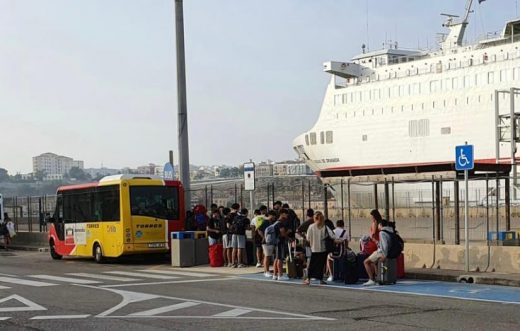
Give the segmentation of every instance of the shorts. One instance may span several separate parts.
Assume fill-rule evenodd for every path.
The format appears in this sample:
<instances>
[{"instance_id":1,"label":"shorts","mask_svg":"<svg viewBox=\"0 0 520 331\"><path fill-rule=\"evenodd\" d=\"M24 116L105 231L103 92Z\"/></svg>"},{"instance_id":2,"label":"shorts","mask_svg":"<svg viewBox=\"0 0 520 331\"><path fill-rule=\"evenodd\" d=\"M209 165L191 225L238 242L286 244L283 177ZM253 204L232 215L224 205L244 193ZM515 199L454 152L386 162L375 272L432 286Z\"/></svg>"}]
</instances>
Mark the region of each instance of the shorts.
<instances>
[{"instance_id":1,"label":"shorts","mask_svg":"<svg viewBox=\"0 0 520 331\"><path fill-rule=\"evenodd\" d=\"M231 246L231 240L227 238L232 235L224 234L222 238L223 244L223 249L233 248Z\"/></svg>"},{"instance_id":2,"label":"shorts","mask_svg":"<svg viewBox=\"0 0 520 331\"><path fill-rule=\"evenodd\" d=\"M273 255L275 246L273 245L269 245L263 244L262 246L264 255L268 257L272 256Z\"/></svg>"},{"instance_id":3,"label":"shorts","mask_svg":"<svg viewBox=\"0 0 520 331\"><path fill-rule=\"evenodd\" d=\"M280 241L276 247L276 255L275 259L277 259L284 260L286 257L286 253L288 248L285 241Z\"/></svg>"},{"instance_id":4,"label":"shorts","mask_svg":"<svg viewBox=\"0 0 520 331\"><path fill-rule=\"evenodd\" d=\"M208 237L208 241L209 245L210 246L214 245L218 243L218 239L214 239L210 237Z\"/></svg>"},{"instance_id":5,"label":"shorts","mask_svg":"<svg viewBox=\"0 0 520 331\"><path fill-rule=\"evenodd\" d=\"M378 250L374 252L368 257L368 258L371 262L376 263L380 260L379 259L383 257L383 254Z\"/></svg>"},{"instance_id":6,"label":"shorts","mask_svg":"<svg viewBox=\"0 0 520 331\"><path fill-rule=\"evenodd\" d=\"M246 239L245 235L239 235L233 234L232 237L231 244L231 248L245 249L246 243Z\"/></svg>"}]
</instances>

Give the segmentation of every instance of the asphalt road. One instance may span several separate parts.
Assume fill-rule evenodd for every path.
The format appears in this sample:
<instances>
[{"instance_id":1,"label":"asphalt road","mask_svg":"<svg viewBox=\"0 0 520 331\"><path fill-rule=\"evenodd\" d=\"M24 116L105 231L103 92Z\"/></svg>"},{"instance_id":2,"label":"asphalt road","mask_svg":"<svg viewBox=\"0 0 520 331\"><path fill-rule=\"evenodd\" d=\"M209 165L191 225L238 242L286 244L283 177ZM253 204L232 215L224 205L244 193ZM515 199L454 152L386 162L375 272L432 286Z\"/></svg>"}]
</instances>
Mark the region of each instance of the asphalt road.
<instances>
[{"instance_id":1,"label":"asphalt road","mask_svg":"<svg viewBox=\"0 0 520 331\"><path fill-rule=\"evenodd\" d=\"M240 330L292 329L301 330L356 329L414 330L418 329L459 330L517 329L520 324L519 304L501 304L499 295L491 302L447 298L415 293L401 293L398 286L385 288L393 291L369 291L356 288L314 286L308 287L295 283L268 281L257 276L239 277L224 274L196 273L187 269L172 269L164 259L133 259L100 265L86 259L69 259L54 261L45 253L0 251L0 330L172 330L213 329ZM494 287L473 287L469 285L457 285L457 291L494 293ZM508 288L500 288L501 293L508 292ZM512 297L514 302L518 292L513 292Z\"/></svg>"}]
</instances>

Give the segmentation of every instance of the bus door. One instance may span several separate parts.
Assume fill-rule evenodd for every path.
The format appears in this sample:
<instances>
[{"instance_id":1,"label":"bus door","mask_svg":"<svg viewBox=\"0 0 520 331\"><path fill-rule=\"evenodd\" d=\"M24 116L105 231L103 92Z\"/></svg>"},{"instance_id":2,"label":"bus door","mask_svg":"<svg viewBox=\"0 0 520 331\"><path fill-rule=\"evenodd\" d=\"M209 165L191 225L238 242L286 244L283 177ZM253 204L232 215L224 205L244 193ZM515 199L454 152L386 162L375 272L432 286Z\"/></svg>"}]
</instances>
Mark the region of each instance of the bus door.
<instances>
[{"instance_id":1,"label":"bus door","mask_svg":"<svg viewBox=\"0 0 520 331\"><path fill-rule=\"evenodd\" d=\"M63 196L61 195L60 194L57 198L56 211L55 209L54 220L54 225L57 237L58 237L59 241L64 241L65 237L65 225L63 209Z\"/></svg>"}]
</instances>

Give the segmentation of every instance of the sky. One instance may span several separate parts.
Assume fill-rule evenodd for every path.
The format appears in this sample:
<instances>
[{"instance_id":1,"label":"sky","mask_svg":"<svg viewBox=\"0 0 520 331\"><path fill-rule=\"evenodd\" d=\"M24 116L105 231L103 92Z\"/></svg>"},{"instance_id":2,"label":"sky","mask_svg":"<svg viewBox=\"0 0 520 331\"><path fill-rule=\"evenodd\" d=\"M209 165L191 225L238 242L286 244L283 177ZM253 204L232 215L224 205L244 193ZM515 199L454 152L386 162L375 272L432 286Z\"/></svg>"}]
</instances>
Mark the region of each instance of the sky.
<instances>
[{"instance_id":1,"label":"sky","mask_svg":"<svg viewBox=\"0 0 520 331\"><path fill-rule=\"evenodd\" d=\"M135 167L151 162L162 164L168 160L168 150L174 150L177 159L177 106L174 9L174 0L0 0L0 136L3 140L0 156L0 168L7 168L11 174L32 172L32 157L45 152L53 152L85 161L85 167ZM466 0L184 0L184 7L190 158L192 164L220 164L237 165L247 161L280 160L295 159L291 140L315 124L330 76L322 71L322 63L331 60L346 61L361 52L361 44L367 44L370 50L381 49L385 40L398 41L403 48L435 48L436 33L443 32L441 13L463 14ZM518 16L517 0L488 0L479 5L477 0L467 33L469 39L502 29L505 21Z\"/></svg>"}]
</instances>

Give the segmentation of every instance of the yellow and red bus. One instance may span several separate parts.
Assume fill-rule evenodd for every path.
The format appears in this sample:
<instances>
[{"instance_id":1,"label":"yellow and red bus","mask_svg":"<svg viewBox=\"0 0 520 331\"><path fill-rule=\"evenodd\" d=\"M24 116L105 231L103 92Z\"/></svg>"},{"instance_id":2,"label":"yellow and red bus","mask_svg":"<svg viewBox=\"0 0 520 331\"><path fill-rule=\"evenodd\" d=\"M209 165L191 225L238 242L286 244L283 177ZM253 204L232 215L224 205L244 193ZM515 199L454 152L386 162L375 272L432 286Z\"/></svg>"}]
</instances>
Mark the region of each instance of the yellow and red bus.
<instances>
[{"instance_id":1,"label":"yellow and red bus","mask_svg":"<svg viewBox=\"0 0 520 331\"><path fill-rule=\"evenodd\" d=\"M60 187L57 192L57 201L54 216L48 220L50 253L53 259L60 259L64 256L73 256L92 257L101 264L106 258L115 258L124 255L168 252L170 232L183 230L185 225L184 194L182 184L178 181L169 181L153 176L123 175L106 176L98 182Z\"/></svg>"}]
</instances>

